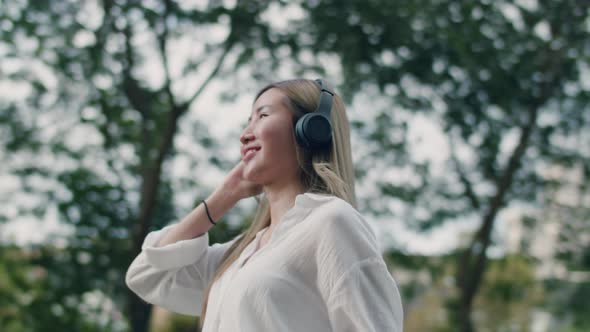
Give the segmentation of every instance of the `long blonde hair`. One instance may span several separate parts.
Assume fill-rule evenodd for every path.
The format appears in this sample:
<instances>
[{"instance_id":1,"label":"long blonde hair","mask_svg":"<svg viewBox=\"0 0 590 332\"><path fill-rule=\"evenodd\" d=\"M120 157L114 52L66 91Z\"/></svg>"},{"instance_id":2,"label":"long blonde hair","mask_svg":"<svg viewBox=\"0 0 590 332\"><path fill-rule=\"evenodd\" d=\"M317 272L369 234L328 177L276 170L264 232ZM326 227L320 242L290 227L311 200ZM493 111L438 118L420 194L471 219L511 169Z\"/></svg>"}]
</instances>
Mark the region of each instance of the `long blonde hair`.
<instances>
[{"instance_id":1,"label":"long blonde hair","mask_svg":"<svg viewBox=\"0 0 590 332\"><path fill-rule=\"evenodd\" d=\"M333 129L332 147L325 151L312 153L297 146L296 151L296 156L300 169L300 179L306 192L321 193L333 195L346 201L356 208L356 201L354 183L354 173L352 161L350 143L349 124L344 105L339 95L334 95L331 113L331 121ZM203 329L209 294L211 287L240 256L243 251L254 239L259 231L270 225L270 208L267 200L263 197L259 202L254 218L247 230L230 246L224 255L219 266L204 293L200 321L200 328ZM320 92L318 84L312 80L302 79L295 79L270 84L261 89L257 94L254 102L266 91L272 88L278 89L286 96L287 106L293 113L293 124L306 113L315 111L318 105Z\"/></svg>"}]
</instances>

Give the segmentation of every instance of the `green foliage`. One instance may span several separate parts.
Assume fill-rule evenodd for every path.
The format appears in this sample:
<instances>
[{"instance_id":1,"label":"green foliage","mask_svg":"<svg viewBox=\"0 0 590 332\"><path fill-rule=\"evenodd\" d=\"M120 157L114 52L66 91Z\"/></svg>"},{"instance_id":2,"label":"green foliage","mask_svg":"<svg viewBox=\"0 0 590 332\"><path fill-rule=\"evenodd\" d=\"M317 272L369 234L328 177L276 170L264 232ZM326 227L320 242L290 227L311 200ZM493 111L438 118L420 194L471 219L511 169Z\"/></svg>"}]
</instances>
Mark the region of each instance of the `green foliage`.
<instances>
[{"instance_id":1,"label":"green foliage","mask_svg":"<svg viewBox=\"0 0 590 332\"><path fill-rule=\"evenodd\" d=\"M590 282L574 282L566 280L553 279L545 280L545 287L547 290L547 295L549 299L544 306L553 313L556 318L566 323L562 330L566 331L588 330L590 327L590 320L587 314L588 300L590 293Z\"/></svg>"},{"instance_id":2,"label":"green foliage","mask_svg":"<svg viewBox=\"0 0 590 332\"><path fill-rule=\"evenodd\" d=\"M506 256L499 260L492 263L486 276L486 289L482 291L481 296L489 300L503 302L508 302L523 298L528 297L526 293L531 291L532 287L535 283L535 278L533 268L533 263L527 258L520 256Z\"/></svg>"},{"instance_id":3,"label":"green foliage","mask_svg":"<svg viewBox=\"0 0 590 332\"><path fill-rule=\"evenodd\" d=\"M405 331L456 331L458 319L451 314L457 313L458 301L458 291L453 272L456 258L453 254L438 256L407 255L397 252L390 252L384 257L397 280L402 292L406 314ZM534 275L535 261L521 255L510 255L496 259L491 259L486 279L477 297L474 309L474 316L477 317L475 325L478 331L505 331L517 326L516 331L528 331L533 320L532 311L541 309L546 300L544 286Z\"/></svg>"},{"instance_id":4,"label":"green foliage","mask_svg":"<svg viewBox=\"0 0 590 332\"><path fill-rule=\"evenodd\" d=\"M22 259L20 250L16 247L0 247L0 271L4 271L0 275L0 326L9 331L22 331L26 328L23 324L25 314L19 310L19 305L25 304L27 300L27 295L35 292L34 285L34 281L31 277L35 271L29 267L21 263Z\"/></svg>"},{"instance_id":5,"label":"green foliage","mask_svg":"<svg viewBox=\"0 0 590 332\"><path fill-rule=\"evenodd\" d=\"M3 272L0 276L0 325L3 331L11 332L28 331L51 331L60 330L89 331L122 330L114 325L106 326L96 318L101 314L101 308L95 308L94 311L86 310L84 315L80 315L79 306L83 301L75 299L70 296L62 297L62 301L55 301L64 292L58 290L56 286L64 282L49 274L43 264L39 264L39 258L46 249L32 248L25 248L13 246L0 246L0 267Z\"/></svg>"},{"instance_id":6,"label":"green foliage","mask_svg":"<svg viewBox=\"0 0 590 332\"><path fill-rule=\"evenodd\" d=\"M581 83L582 68L587 56L584 41L589 36L584 24L587 13L582 5L574 2L557 2L538 4L534 10L510 2L503 4L486 1L370 1L351 1L343 5L334 1L323 1L303 4L310 16L305 32L310 38L313 52L338 54L342 61L344 78L343 85L344 94L353 95L368 83L376 83L385 98L402 107L399 111L389 108L378 112L374 119L378 127L382 125L390 131L375 131L368 139L379 143L381 155L385 150L394 160L405 154L404 143L390 144L384 139L397 131L395 124L403 124L395 112L426 112L439 121L453 147L465 147L472 150L474 161L459 159L464 176L473 188L461 188L458 181L447 172L443 179L433 179L431 173L415 173L423 178L418 185L403 182L396 186L387 180L380 184L382 193L414 205L427 204L431 216L424 220L414 215L408 222L412 224L420 223L428 228L462 216L466 211L481 214L488 204L475 205L466 193L471 189L480 203L488 202L495 193L481 188L497 186L506 168L507 152L500 150L508 135L522 130L531 111L536 108L545 116L531 136L529 145L507 194L506 203L516 200L540 202L538 193L547 182L535 167L540 160L567 165L588 163L589 154L557 144L559 137L579 135L588 124L588 112L582 111L590 96ZM444 205L440 199L444 197L452 197ZM543 27L549 27L549 32L538 32ZM451 164L449 172L458 173Z\"/></svg>"},{"instance_id":7,"label":"green foliage","mask_svg":"<svg viewBox=\"0 0 590 332\"><path fill-rule=\"evenodd\" d=\"M481 290L478 294L474 308L478 330L499 331L515 329L523 332L531 328L534 319L533 312L545 301L542 283L535 276L535 263L530 259L521 255L509 255L497 260L491 260Z\"/></svg>"}]
</instances>

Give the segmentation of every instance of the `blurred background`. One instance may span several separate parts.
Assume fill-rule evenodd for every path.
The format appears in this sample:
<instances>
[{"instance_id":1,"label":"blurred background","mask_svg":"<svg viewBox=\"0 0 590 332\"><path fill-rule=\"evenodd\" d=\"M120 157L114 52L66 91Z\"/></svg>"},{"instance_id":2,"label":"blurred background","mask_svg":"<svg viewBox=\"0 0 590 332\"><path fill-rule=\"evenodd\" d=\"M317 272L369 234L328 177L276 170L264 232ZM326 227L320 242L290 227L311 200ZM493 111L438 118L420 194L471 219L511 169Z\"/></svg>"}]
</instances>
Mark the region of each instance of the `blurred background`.
<instances>
[{"instance_id":1,"label":"blurred background","mask_svg":"<svg viewBox=\"0 0 590 332\"><path fill-rule=\"evenodd\" d=\"M296 77L328 79L346 101L351 124L359 209L375 230L386 261L403 294L406 331L590 331L590 12L586 1L511 0L318 1L206 0L0 1L0 331L196 331L198 318L179 315L148 305L128 290L123 279L147 232L178 221L212 191L239 160L239 133L246 123L256 91L269 82ZM252 216L255 200L243 200L210 232L212 243L226 241L245 229Z\"/></svg>"}]
</instances>

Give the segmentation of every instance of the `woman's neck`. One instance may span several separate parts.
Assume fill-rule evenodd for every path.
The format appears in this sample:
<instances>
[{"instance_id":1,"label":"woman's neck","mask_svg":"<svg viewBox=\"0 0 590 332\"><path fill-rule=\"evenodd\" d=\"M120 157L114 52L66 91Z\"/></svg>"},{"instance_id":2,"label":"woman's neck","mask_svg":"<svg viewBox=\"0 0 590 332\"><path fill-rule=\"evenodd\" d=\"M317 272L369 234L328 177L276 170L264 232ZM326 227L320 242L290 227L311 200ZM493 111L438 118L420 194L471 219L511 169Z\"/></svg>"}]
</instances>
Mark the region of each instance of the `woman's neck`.
<instances>
[{"instance_id":1,"label":"woman's neck","mask_svg":"<svg viewBox=\"0 0 590 332\"><path fill-rule=\"evenodd\" d=\"M296 184L285 186L279 188L265 188L264 190L270 206L271 222L271 231L279 223L284 214L294 206L295 202L296 196L305 192L302 185Z\"/></svg>"}]
</instances>

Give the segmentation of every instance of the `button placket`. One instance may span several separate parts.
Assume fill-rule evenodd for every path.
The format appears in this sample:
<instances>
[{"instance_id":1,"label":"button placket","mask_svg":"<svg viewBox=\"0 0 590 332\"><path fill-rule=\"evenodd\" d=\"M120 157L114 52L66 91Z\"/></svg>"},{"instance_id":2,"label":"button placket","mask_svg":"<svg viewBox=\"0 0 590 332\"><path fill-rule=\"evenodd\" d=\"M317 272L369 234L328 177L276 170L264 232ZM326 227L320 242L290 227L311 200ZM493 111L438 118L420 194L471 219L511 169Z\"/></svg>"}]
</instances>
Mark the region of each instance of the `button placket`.
<instances>
[{"instance_id":1,"label":"button placket","mask_svg":"<svg viewBox=\"0 0 590 332\"><path fill-rule=\"evenodd\" d=\"M305 219L311 211L311 209L301 202L296 201L295 206L284 215L281 219L281 221L273 232L265 246L256 250L256 248L259 244L263 233L258 233L256 240L249 244L253 247L247 247L242 254L245 258L241 257L226 272L231 272L224 284L224 286L230 283L234 280L246 263L250 263L254 256L267 247L292 226L293 218L300 220ZM224 303L227 287L220 287L220 300L218 303L218 313ZM218 315L215 326L219 328L221 323L219 316ZM246 250L250 251L245 254ZM303 197L300 199L304 199L307 197Z\"/></svg>"},{"instance_id":2,"label":"button placket","mask_svg":"<svg viewBox=\"0 0 590 332\"><path fill-rule=\"evenodd\" d=\"M224 285L219 284L219 300L218 305L217 312L220 312L221 307L224 302L226 291L228 287L220 287L226 285L232 282L236 277L239 272L244 261L244 259L239 258L235 263L238 265L234 264L224 273L231 273L225 277L228 279L224 281ZM256 242L257 247L257 241L253 241L248 247L243 250L248 250L256 252L254 249L250 249ZM215 326L220 327L219 315L218 315ZM260 239L260 234L257 234L258 242ZM249 256L253 256L253 252L246 255ZM241 254L244 255L244 252Z\"/></svg>"},{"instance_id":3,"label":"button placket","mask_svg":"<svg viewBox=\"0 0 590 332\"><path fill-rule=\"evenodd\" d=\"M247 256L247 257L243 259L239 262L238 271L242 269L245 265L246 263L250 262L253 257L260 252L263 248L259 248L260 243L262 240L262 236L268 231L268 227L263 233L259 233L256 238L254 247L251 251ZM267 244L267 246L270 242L270 238Z\"/></svg>"}]
</instances>

